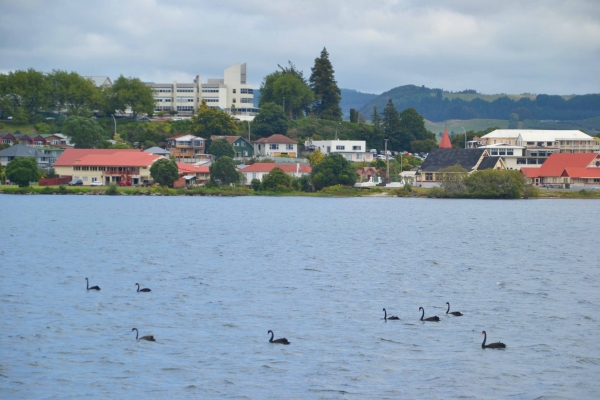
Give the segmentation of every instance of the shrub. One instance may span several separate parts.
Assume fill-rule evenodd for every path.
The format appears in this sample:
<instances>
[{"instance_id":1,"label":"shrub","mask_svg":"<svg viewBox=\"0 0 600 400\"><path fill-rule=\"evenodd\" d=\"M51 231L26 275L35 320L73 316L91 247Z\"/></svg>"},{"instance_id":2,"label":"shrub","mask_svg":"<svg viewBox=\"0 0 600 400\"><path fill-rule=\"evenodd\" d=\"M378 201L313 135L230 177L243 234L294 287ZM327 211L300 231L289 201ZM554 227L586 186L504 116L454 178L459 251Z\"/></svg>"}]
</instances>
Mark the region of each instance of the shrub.
<instances>
[{"instance_id":1,"label":"shrub","mask_svg":"<svg viewBox=\"0 0 600 400\"><path fill-rule=\"evenodd\" d=\"M58 193L61 194L66 194L68 193L68 189L64 185L60 185L58 188Z\"/></svg>"},{"instance_id":2,"label":"shrub","mask_svg":"<svg viewBox=\"0 0 600 400\"><path fill-rule=\"evenodd\" d=\"M447 197L445 190L439 187L434 187L430 189L427 195L427 197L432 198L443 198Z\"/></svg>"},{"instance_id":3,"label":"shrub","mask_svg":"<svg viewBox=\"0 0 600 400\"><path fill-rule=\"evenodd\" d=\"M261 185L261 181L260 180L255 178L256 179L252 179L251 184L252 188L256 191L259 191Z\"/></svg>"},{"instance_id":4,"label":"shrub","mask_svg":"<svg viewBox=\"0 0 600 400\"><path fill-rule=\"evenodd\" d=\"M106 189L105 194L110 195L117 195L118 193L118 188L117 184L113 182L114 183L110 183L109 187Z\"/></svg>"},{"instance_id":5,"label":"shrub","mask_svg":"<svg viewBox=\"0 0 600 400\"><path fill-rule=\"evenodd\" d=\"M526 185L523 189L523 198L526 199L531 198L535 198L539 197L540 193L539 189L533 185L529 184L530 185Z\"/></svg>"}]
</instances>

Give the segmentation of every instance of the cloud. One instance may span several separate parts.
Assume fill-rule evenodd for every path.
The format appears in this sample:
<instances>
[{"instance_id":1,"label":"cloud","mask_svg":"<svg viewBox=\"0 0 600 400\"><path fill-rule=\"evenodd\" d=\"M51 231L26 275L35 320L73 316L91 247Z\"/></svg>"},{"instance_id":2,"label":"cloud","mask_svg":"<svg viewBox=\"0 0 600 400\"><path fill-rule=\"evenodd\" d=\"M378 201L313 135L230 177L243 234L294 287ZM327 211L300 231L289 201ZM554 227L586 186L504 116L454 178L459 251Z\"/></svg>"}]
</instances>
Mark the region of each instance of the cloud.
<instances>
[{"instance_id":1,"label":"cloud","mask_svg":"<svg viewBox=\"0 0 600 400\"><path fill-rule=\"evenodd\" d=\"M224 69L237 62L247 62L249 81L258 86L264 76L291 59L309 77L310 69L323 47L327 47L340 87L378 93L402 84L414 84L451 90L474 89L486 93L519 93L524 92L560 94L600 92L600 79L596 71L600 61L600 4L595 0L553 0L524 2L519 0L451 0L442 2L431 0L305 0L301 2L288 0L222 0L217 2L201 0L111 0L99 2L64 1L57 3L40 0L2 1L0 8L0 70L33 68L45 71L54 69L73 70L83 75L137 76L146 81L189 81L198 74L204 79L221 77Z\"/></svg>"}]
</instances>

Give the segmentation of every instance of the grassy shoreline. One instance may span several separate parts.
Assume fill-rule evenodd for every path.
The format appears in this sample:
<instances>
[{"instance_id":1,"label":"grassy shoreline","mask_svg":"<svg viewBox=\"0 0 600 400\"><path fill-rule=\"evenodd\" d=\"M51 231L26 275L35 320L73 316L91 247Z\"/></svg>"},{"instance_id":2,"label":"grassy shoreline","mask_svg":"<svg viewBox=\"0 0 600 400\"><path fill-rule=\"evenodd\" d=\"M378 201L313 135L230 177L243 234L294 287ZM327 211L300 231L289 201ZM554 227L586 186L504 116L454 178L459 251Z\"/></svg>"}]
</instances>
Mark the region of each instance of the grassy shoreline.
<instances>
[{"instance_id":1,"label":"grassy shoreline","mask_svg":"<svg viewBox=\"0 0 600 400\"><path fill-rule=\"evenodd\" d=\"M365 188L361 189L339 186L316 192L305 192L295 191L285 192L255 191L251 188L243 187L232 187L218 188L198 187L190 189L173 189L161 187L153 188L131 187L117 187L117 195L140 196L225 196L229 197L240 196L305 197L400 197L429 198L431 189L423 188L414 188L409 194L398 189L392 190L386 190L379 188ZM35 185L24 189L13 185L0 185L0 194L45 195L106 195L107 187L92 187L46 186L42 187ZM600 190L562 191L543 190L539 194L539 199L600 199Z\"/></svg>"}]
</instances>

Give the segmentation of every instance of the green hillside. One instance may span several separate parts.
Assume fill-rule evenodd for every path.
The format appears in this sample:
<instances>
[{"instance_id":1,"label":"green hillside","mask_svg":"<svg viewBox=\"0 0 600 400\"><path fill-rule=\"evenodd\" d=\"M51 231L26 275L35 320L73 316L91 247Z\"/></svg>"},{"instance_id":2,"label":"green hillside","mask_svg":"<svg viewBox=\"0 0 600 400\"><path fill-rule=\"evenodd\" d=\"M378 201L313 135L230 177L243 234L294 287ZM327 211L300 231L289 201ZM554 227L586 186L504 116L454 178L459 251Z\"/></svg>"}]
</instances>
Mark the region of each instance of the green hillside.
<instances>
[{"instance_id":1,"label":"green hillside","mask_svg":"<svg viewBox=\"0 0 600 400\"><path fill-rule=\"evenodd\" d=\"M358 110L366 104L377 97L379 96L375 94L363 93L355 90L349 89L341 89L341 97L340 106L343 112L343 119L349 119L350 111L353 108Z\"/></svg>"},{"instance_id":2,"label":"green hillside","mask_svg":"<svg viewBox=\"0 0 600 400\"><path fill-rule=\"evenodd\" d=\"M476 131L474 132L482 131L491 127L497 127L505 130L508 126L509 120L488 119L474 119L472 120L450 120L443 122L433 122L426 120L425 123L426 129L437 134L443 131L446 125L449 132L463 133L463 128L467 131Z\"/></svg>"}]
</instances>

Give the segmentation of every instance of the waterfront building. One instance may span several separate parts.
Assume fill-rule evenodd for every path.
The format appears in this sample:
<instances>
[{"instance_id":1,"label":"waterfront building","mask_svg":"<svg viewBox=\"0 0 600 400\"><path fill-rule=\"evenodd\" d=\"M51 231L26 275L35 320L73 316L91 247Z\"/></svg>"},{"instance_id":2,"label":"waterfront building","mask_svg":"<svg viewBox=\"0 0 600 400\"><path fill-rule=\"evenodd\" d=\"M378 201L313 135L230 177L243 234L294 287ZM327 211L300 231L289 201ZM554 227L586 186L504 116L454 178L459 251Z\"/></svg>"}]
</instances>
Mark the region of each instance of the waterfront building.
<instances>
[{"instance_id":1,"label":"waterfront building","mask_svg":"<svg viewBox=\"0 0 600 400\"><path fill-rule=\"evenodd\" d=\"M591 188L600 189L600 154L594 153L555 153L550 155L544 164L538 168L524 167L520 170L530 184L557 187L565 187L566 185L577 188Z\"/></svg>"},{"instance_id":2,"label":"waterfront building","mask_svg":"<svg viewBox=\"0 0 600 400\"><path fill-rule=\"evenodd\" d=\"M457 165L458 164L470 173L481 170L489 169L506 170L506 165L501 157L490 156L487 149L467 149L439 148L437 149L432 149L419 169L415 174L416 184L423 187L435 187L440 185L442 177L440 170Z\"/></svg>"},{"instance_id":3,"label":"waterfront building","mask_svg":"<svg viewBox=\"0 0 600 400\"><path fill-rule=\"evenodd\" d=\"M130 185L138 185L151 182L150 168L155 161L164 157L135 149L66 149L54 164L55 172L60 176L70 176L73 180L81 179L84 185L89 185L93 182L99 181L106 185L113 183L124 183Z\"/></svg>"},{"instance_id":4,"label":"waterfront building","mask_svg":"<svg viewBox=\"0 0 600 400\"><path fill-rule=\"evenodd\" d=\"M366 151L366 141L356 140L341 140L338 139L334 140L309 140L305 142L305 148L309 151L313 151L318 148L325 155L333 153L338 153L344 156L348 161L355 162L369 162L373 161L373 153Z\"/></svg>"},{"instance_id":5,"label":"waterfront building","mask_svg":"<svg viewBox=\"0 0 600 400\"><path fill-rule=\"evenodd\" d=\"M257 179L262 181L263 177L275 168L279 168L293 177L300 177L311 173L312 169L309 165L297 163L293 164L262 163L261 163L255 163L241 169L240 170L244 177L244 181L246 185L250 185L253 179Z\"/></svg>"}]
</instances>

